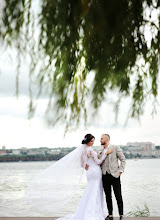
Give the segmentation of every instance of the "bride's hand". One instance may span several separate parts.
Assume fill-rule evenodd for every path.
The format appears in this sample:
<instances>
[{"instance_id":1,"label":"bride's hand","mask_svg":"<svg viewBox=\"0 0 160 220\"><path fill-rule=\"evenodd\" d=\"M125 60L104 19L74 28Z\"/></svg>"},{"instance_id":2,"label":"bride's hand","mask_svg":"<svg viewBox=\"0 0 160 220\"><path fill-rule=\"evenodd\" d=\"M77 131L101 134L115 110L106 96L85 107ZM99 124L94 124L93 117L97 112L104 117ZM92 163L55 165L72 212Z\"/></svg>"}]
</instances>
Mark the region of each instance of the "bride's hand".
<instances>
[{"instance_id":1,"label":"bride's hand","mask_svg":"<svg viewBox=\"0 0 160 220\"><path fill-rule=\"evenodd\" d=\"M86 170L88 170L89 167L90 166L86 164L85 169Z\"/></svg>"},{"instance_id":2,"label":"bride's hand","mask_svg":"<svg viewBox=\"0 0 160 220\"><path fill-rule=\"evenodd\" d=\"M108 149L105 154L108 155L112 153L113 151L112 147L111 149Z\"/></svg>"}]
</instances>

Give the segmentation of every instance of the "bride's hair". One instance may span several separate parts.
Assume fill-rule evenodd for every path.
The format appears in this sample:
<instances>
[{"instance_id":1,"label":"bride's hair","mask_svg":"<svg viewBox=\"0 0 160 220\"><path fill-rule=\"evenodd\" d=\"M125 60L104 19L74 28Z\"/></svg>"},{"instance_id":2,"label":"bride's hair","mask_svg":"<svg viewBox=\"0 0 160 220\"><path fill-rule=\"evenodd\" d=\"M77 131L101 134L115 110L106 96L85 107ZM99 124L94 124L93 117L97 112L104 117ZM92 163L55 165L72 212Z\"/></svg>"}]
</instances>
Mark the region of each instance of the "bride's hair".
<instances>
[{"instance_id":1,"label":"bride's hair","mask_svg":"<svg viewBox=\"0 0 160 220\"><path fill-rule=\"evenodd\" d=\"M95 140L95 137L91 134L86 134L83 140L82 139L82 144L86 144L90 142L94 137Z\"/></svg>"}]
</instances>

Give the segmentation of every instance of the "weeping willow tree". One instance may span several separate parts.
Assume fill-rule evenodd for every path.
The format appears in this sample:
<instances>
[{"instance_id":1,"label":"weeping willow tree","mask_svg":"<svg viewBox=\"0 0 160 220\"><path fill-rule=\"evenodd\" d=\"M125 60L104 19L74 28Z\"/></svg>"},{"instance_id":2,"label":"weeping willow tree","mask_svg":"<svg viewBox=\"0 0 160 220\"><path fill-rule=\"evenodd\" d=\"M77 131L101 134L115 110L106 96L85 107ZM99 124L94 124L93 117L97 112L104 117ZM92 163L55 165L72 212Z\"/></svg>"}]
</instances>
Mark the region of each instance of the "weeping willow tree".
<instances>
[{"instance_id":1,"label":"weeping willow tree","mask_svg":"<svg viewBox=\"0 0 160 220\"><path fill-rule=\"evenodd\" d=\"M98 109L105 97L108 91L118 91L118 104L116 103L118 109L120 99L128 96L132 97L132 103L130 116L136 117L143 113L145 101L149 98L157 99L158 95L158 78L160 62L160 0L154 0L80 0L41 0L37 1L33 0L1 0L0 40L3 45L16 48L18 52L19 67L21 64L21 56L30 55L30 77L35 76L40 88L38 95L45 87L49 98L47 111L57 108L57 119L61 118L70 124L74 121L79 122L81 117L86 118L89 113L87 110L88 101L87 96L90 97L92 107ZM94 77L90 84L87 83L91 73ZM33 106L31 100L30 109L32 113ZM32 101L32 94L30 90L31 99Z\"/></svg>"}]
</instances>

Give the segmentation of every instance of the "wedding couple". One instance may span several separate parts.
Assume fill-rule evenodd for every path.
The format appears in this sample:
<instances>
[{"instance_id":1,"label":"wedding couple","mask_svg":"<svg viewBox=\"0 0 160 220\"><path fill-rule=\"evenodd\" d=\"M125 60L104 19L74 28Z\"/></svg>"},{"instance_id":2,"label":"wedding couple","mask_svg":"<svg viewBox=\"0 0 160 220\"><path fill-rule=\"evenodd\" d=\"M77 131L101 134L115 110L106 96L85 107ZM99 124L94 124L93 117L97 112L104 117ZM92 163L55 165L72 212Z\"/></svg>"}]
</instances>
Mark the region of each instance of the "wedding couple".
<instances>
[{"instance_id":1,"label":"wedding couple","mask_svg":"<svg viewBox=\"0 0 160 220\"><path fill-rule=\"evenodd\" d=\"M58 220L113 220L112 192L112 186L116 198L120 217L120 220L124 220L123 211L123 203L121 191L121 186L120 177L124 170L126 162L124 155L121 150L118 146L110 146L110 136L107 134L103 134L100 141L104 148L98 155L93 149L92 146L94 143L95 138L92 134L87 134L82 142L83 147L81 153L81 166L86 170L87 180L87 185L84 192L77 209L73 215L66 216L62 218L58 218ZM104 199L104 195L104 191L108 210L108 215L107 218L105 212L106 206ZM118 159L121 162L119 167Z\"/></svg>"},{"instance_id":2,"label":"wedding couple","mask_svg":"<svg viewBox=\"0 0 160 220\"><path fill-rule=\"evenodd\" d=\"M31 180L26 189L25 196L26 202L47 216L50 212L52 216L66 212L66 208L73 207L73 203L77 201L77 195L79 195L79 188L85 169L86 171L87 181L87 185L85 189L76 211L74 214L68 215L57 219L60 220L113 220L112 191L112 187L117 201L120 218L120 220L124 220L123 213L123 202L121 192L121 188L120 177L124 170L125 164L125 158L122 152L118 146L110 146L110 136L107 134L103 134L101 138L101 144L105 148L97 154L92 147L94 143L95 137L88 133L83 140L82 145L71 152L47 168L43 170ZM107 214L107 207L108 209L108 217ZM120 161L120 166L118 162L118 161Z\"/></svg>"}]
</instances>

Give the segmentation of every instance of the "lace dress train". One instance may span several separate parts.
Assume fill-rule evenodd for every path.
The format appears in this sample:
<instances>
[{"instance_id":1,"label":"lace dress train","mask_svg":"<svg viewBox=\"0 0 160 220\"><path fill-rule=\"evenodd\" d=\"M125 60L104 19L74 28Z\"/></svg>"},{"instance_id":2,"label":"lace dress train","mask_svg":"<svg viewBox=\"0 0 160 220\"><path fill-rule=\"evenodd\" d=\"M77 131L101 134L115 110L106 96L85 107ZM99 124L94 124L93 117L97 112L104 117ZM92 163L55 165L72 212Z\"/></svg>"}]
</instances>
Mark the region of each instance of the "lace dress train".
<instances>
[{"instance_id":1,"label":"lace dress train","mask_svg":"<svg viewBox=\"0 0 160 220\"><path fill-rule=\"evenodd\" d=\"M87 177L87 185L80 201L77 209L75 213L74 214L65 216L61 218L56 219L58 220L105 220L106 214L106 208L104 200L104 195L102 181L102 172L100 166L100 165L106 157L106 155L103 155L101 159L98 159L97 154L91 147L86 146L83 151L82 153L81 160L81 166L85 168L85 165L88 164L89 168L86 173Z\"/></svg>"}]
</instances>

